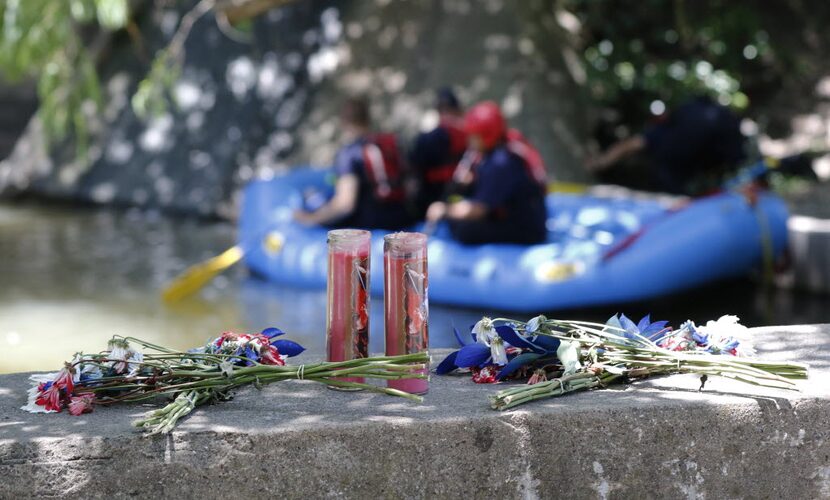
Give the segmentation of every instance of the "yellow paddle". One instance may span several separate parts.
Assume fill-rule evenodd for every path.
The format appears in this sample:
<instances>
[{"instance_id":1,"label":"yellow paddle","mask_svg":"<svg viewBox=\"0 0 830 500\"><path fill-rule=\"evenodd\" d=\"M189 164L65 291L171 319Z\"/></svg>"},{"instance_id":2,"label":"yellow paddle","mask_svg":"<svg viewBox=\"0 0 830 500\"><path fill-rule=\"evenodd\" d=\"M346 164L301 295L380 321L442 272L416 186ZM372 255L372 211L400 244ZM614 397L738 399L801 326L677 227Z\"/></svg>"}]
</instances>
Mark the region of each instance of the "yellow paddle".
<instances>
[{"instance_id":1,"label":"yellow paddle","mask_svg":"<svg viewBox=\"0 0 830 500\"><path fill-rule=\"evenodd\" d=\"M198 291L216 276L241 260L245 252L240 245L235 245L222 253L203 262L191 266L173 280L162 292L162 298L167 303L172 303L180 300ZM282 248L283 240L281 233L272 232L265 239L266 250L273 254L277 252Z\"/></svg>"}]
</instances>

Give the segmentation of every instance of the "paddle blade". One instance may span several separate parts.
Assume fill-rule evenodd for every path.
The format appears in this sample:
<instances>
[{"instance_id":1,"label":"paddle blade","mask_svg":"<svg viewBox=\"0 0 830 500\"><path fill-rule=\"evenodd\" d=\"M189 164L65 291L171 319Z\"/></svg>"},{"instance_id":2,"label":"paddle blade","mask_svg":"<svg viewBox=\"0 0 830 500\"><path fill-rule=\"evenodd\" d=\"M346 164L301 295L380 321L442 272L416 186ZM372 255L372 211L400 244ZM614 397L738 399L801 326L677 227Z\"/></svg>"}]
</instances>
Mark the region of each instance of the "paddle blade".
<instances>
[{"instance_id":1,"label":"paddle blade","mask_svg":"<svg viewBox=\"0 0 830 500\"><path fill-rule=\"evenodd\" d=\"M198 291L214 277L240 260L244 254L242 248L238 246L234 246L219 255L200 263L190 267L172 281L162 292L162 297L165 302L171 303L182 299Z\"/></svg>"}]
</instances>

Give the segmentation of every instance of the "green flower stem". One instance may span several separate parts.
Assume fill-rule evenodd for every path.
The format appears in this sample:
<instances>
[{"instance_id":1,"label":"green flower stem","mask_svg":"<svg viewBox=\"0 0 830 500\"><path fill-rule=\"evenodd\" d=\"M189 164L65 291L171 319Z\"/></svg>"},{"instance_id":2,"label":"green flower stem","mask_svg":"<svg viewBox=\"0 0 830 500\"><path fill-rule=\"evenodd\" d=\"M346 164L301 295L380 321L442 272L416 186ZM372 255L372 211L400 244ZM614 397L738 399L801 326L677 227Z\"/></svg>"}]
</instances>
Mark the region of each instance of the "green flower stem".
<instances>
[{"instance_id":1,"label":"green flower stem","mask_svg":"<svg viewBox=\"0 0 830 500\"><path fill-rule=\"evenodd\" d=\"M497 410L504 410L536 400L560 396L568 393L581 391L603 386L620 377L620 376L607 373L599 375L588 372L583 372L547 381L532 385L501 391L490 397L491 407Z\"/></svg>"}]
</instances>

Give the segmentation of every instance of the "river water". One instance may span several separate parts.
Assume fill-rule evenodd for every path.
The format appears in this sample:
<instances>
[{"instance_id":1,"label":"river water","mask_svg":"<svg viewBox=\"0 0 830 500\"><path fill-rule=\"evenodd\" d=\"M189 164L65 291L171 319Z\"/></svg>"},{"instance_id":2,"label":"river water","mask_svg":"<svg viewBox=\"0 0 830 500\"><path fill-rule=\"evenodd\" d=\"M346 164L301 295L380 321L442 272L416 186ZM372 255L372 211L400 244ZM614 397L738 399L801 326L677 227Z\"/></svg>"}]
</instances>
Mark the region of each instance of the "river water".
<instances>
[{"instance_id":1,"label":"river water","mask_svg":"<svg viewBox=\"0 0 830 500\"><path fill-rule=\"evenodd\" d=\"M173 306L163 305L159 293L165 283L189 265L215 255L234 244L234 226L228 223L166 217L154 212L28 204L0 205L0 373L56 369L76 351L102 351L111 335L137 336L181 350L194 347L226 330L253 331L277 325L319 357L325 349L325 290L293 289L265 283L249 276L241 265L218 277L198 295ZM737 314L747 326L829 322L828 297L767 289L747 280L736 280L653 301L575 311L559 311L554 317L602 321L619 310L637 318L651 311L653 319L668 319L674 324L690 317L698 323L727 314ZM430 329L432 347L454 347L451 325L466 326L490 311L461 310L431 304ZM383 351L381 298L376 298L371 320L371 352Z\"/></svg>"}]
</instances>

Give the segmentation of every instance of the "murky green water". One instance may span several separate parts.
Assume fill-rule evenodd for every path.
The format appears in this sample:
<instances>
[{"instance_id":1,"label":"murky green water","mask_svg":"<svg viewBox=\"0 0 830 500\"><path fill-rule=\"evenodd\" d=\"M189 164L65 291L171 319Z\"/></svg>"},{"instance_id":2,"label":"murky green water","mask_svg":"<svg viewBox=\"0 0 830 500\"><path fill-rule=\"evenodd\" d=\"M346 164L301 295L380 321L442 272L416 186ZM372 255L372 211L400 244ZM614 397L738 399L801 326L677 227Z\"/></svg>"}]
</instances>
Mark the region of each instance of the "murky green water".
<instances>
[{"instance_id":1,"label":"murky green water","mask_svg":"<svg viewBox=\"0 0 830 500\"><path fill-rule=\"evenodd\" d=\"M289 332L291 338L305 345L311 354L323 355L325 291L286 288L251 279L241 265L214 280L200 295L171 307L164 305L158 295L164 284L187 266L214 255L234 244L234 228L231 224L164 217L153 213L26 204L22 206L0 205L0 372L56 369L77 350L100 351L113 334L138 336L182 350L196 346L225 330L252 331L275 325ZM764 289L747 280L736 280L653 301L586 310L559 312L555 316L600 321L620 310L636 318L651 312L654 319L666 319L675 324L689 318L701 323L724 314L738 314L747 326L830 322L830 297ZM454 347L451 325L468 326L487 311L461 310L431 305L430 325L432 347ZM371 351L383 351L382 310L376 297L372 312Z\"/></svg>"},{"instance_id":2,"label":"murky green water","mask_svg":"<svg viewBox=\"0 0 830 500\"><path fill-rule=\"evenodd\" d=\"M76 351L102 350L113 334L138 336L182 350L196 346L225 330L257 331L268 326L279 326L315 354L324 353L325 291L286 289L250 278L241 265L218 277L197 296L170 307L162 303L158 290L188 265L210 257L234 244L234 230L232 224L171 218L136 211L0 205L0 372L56 369ZM481 313L432 307L431 324L468 324ZM383 351L381 307L373 308L371 349L375 352ZM451 345L448 328L433 333L433 345Z\"/></svg>"}]
</instances>

